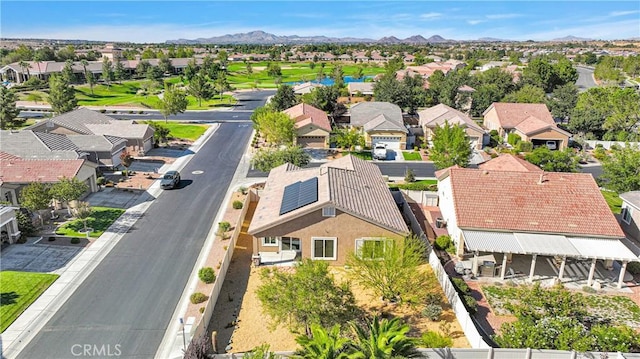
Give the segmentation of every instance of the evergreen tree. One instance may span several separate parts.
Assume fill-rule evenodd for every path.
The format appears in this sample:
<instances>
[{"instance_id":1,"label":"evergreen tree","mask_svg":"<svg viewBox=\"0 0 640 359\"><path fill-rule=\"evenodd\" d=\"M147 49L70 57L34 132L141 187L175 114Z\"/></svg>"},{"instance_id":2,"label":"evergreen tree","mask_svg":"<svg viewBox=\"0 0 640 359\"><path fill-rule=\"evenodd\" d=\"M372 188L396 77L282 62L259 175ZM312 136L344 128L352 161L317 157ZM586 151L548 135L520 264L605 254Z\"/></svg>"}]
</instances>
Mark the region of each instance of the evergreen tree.
<instances>
[{"instance_id":1,"label":"evergreen tree","mask_svg":"<svg viewBox=\"0 0 640 359\"><path fill-rule=\"evenodd\" d=\"M0 129L9 129L19 127L23 122L24 124L24 119L18 118L20 111L17 109L16 104L17 98L13 90L7 88L3 86L0 86Z\"/></svg>"},{"instance_id":2,"label":"evergreen tree","mask_svg":"<svg viewBox=\"0 0 640 359\"><path fill-rule=\"evenodd\" d=\"M48 100L55 114L62 114L74 110L77 106L77 100L75 96L75 90L61 74L53 73L49 80L49 88L50 88Z\"/></svg>"}]
</instances>

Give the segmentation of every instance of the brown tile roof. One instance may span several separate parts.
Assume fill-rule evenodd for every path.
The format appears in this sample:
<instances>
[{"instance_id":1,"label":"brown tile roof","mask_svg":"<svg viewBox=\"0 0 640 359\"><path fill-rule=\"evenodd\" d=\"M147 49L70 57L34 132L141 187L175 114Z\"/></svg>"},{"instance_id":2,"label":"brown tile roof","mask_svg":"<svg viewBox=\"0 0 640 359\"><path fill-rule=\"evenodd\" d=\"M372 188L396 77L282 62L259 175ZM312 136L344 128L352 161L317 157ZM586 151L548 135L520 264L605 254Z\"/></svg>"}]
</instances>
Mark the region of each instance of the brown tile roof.
<instances>
[{"instance_id":1,"label":"brown tile roof","mask_svg":"<svg viewBox=\"0 0 640 359\"><path fill-rule=\"evenodd\" d=\"M331 125L329 120L327 114L323 111L305 103L302 103L282 111L294 120L296 124L297 129L310 123L331 133Z\"/></svg>"},{"instance_id":2,"label":"brown tile roof","mask_svg":"<svg viewBox=\"0 0 640 359\"><path fill-rule=\"evenodd\" d=\"M556 173L491 171L460 168L450 168L449 172L458 227L466 229L486 229L496 231L513 231L621 238L625 236L591 175L584 173ZM543 181L539 183L542 175Z\"/></svg>"},{"instance_id":3,"label":"brown tile roof","mask_svg":"<svg viewBox=\"0 0 640 359\"><path fill-rule=\"evenodd\" d=\"M346 156L327 163L318 168L300 169L288 163L271 170L264 189L262 193L249 229L249 234L257 233L277 225L299 217L312 211L318 210L327 205L333 205L338 209L369 222L398 233L408 233L408 229L388 187L385 182L379 169L376 165L352 156ZM318 177L318 201L279 216L279 211L285 187L299 181L304 181L314 177Z\"/></svg>"},{"instance_id":4,"label":"brown tile roof","mask_svg":"<svg viewBox=\"0 0 640 359\"><path fill-rule=\"evenodd\" d=\"M451 124L457 124L475 129L481 132L485 130L468 116L462 112L443 104L439 104L418 112L420 124L431 128L444 125L445 121L447 121Z\"/></svg>"},{"instance_id":5,"label":"brown tile roof","mask_svg":"<svg viewBox=\"0 0 640 359\"><path fill-rule=\"evenodd\" d=\"M514 128L519 124L525 120L530 121L532 117L551 125L555 126L555 122L548 109L545 104L513 103L501 103L495 102L483 113L486 114L493 108L495 108L501 126L506 129Z\"/></svg>"},{"instance_id":6,"label":"brown tile roof","mask_svg":"<svg viewBox=\"0 0 640 359\"><path fill-rule=\"evenodd\" d=\"M526 172L541 172L542 169L529 162L514 155L510 154L503 154L498 157L492 159L479 165L480 170L499 171Z\"/></svg>"},{"instance_id":7,"label":"brown tile roof","mask_svg":"<svg viewBox=\"0 0 640 359\"><path fill-rule=\"evenodd\" d=\"M72 178L76 176L85 161L81 159L67 160L51 160L12 159L0 161L0 182L5 183L25 183L38 181L48 183L57 182L63 177Z\"/></svg>"}]
</instances>

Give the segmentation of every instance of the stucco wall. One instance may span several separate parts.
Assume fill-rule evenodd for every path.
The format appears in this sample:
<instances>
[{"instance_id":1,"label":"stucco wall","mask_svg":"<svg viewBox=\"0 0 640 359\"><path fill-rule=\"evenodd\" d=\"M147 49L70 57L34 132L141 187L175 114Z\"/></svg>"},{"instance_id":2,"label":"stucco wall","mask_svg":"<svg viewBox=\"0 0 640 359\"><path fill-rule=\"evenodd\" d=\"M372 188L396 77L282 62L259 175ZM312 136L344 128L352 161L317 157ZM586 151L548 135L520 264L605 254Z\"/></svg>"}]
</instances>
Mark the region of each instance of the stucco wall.
<instances>
[{"instance_id":1,"label":"stucco wall","mask_svg":"<svg viewBox=\"0 0 640 359\"><path fill-rule=\"evenodd\" d=\"M567 147L568 140L568 136L567 136L557 131L550 130L538 133L528 136L518 131L514 131L522 138L522 140L531 142L533 140L561 140L559 144L559 151Z\"/></svg>"},{"instance_id":2,"label":"stucco wall","mask_svg":"<svg viewBox=\"0 0 640 359\"><path fill-rule=\"evenodd\" d=\"M455 215L455 211L450 176L441 181L438 182L438 196L439 206L443 219L446 221L447 229L456 246L458 254L463 253L463 245L461 232L457 225L457 220Z\"/></svg>"},{"instance_id":3,"label":"stucco wall","mask_svg":"<svg viewBox=\"0 0 640 359\"><path fill-rule=\"evenodd\" d=\"M329 132L325 130L312 125L307 125L309 126L304 126L296 130L296 135L299 136L329 136Z\"/></svg>"},{"instance_id":4,"label":"stucco wall","mask_svg":"<svg viewBox=\"0 0 640 359\"><path fill-rule=\"evenodd\" d=\"M398 238L401 236L393 232L338 210L335 217L323 217L321 208L318 210L275 227L255 234L258 239L258 251L269 252L277 252L279 247L263 247L261 237L273 236L282 237L292 237L301 239L302 258L311 258L312 252L312 248L311 237L337 237L337 247L336 260L329 261L331 265L344 265L346 258L354 249L356 239L364 237L375 237Z\"/></svg>"},{"instance_id":5,"label":"stucco wall","mask_svg":"<svg viewBox=\"0 0 640 359\"><path fill-rule=\"evenodd\" d=\"M367 146L371 146L372 144L372 136L397 137L400 137L400 148L402 149L406 149L406 146L407 138L406 134L401 132L385 131L371 131L367 133L365 133L365 142Z\"/></svg>"},{"instance_id":6,"label":"stucco wall","mask_svg":"<svg viewBox=\"0 0 640 359\"><path fill-rule=\"evenodd\" d=\"M632 207L625 202L623 202L622 208L627 208L627 210L631 211L631 220L628 225L621 217L620 223L621 227L625 232L627 234L637 241L640 241L640 210Z\"/></svg>"},{"instance_id":7,"label":"stucco wall","mask_svg":"<svg viewBox=\"0 0 640 359\"><path fill-rule=\"evenodd\" d=\"M497 130L501 136L505 135L504 134L504 130L501 129L500 124L497 113L494 107L491 110L484 115L483 125L490 131L493 130Z\"/></svg>"}]
</instances>

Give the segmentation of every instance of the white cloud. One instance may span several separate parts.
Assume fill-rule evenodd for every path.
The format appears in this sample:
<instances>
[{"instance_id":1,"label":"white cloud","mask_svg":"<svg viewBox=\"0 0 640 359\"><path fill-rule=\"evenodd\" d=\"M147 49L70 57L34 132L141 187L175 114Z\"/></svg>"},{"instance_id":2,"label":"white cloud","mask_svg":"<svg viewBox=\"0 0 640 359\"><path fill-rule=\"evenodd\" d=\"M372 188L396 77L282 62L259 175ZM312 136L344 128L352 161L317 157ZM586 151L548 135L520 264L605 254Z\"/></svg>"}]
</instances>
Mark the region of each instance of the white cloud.
<instances>
[{"instance_id":1,"label":"white cloud","mask_svg":"<svg viewBox=\"0 0 640 359\"><path fill-rule=\"evenodd\" d=\"M614 11L609 13L608 15L612 17L616 17L628 15L636 14L640 13L640 11L638 10L633 10L631 11Z\"/></svg>"},{"instance_id":2,"label":"white cloud","mask_svg":"<svg viewBox=\"0 0 640 359\"><path fill-rule=\"evenodd\" d=\"M434 12L430 12L428 13L424 13L419 16L421 17L419 18L428 20L433 19L439 18L443 15L440 13Z\"/></svg>"},{"instance_id":3,"label":"white cloud","mask_svg":"<svg viewBox=\"0 0 640 359\"><path fill-rule=\"evenodd\" d=\"M486 20L481 20L475 19L477 20L467 20L467 23L471 25L475 25L486 22Z\"/></svg>"},{"instance_id":4,"label":"white cloud","mask_svg":"<svg viewBox=\"0 0 640 359\"><path fill-rule=\"evenodd\" d=\"M493 20L502 19L508 19L521 17L523 16L522 14L512 13L507 13L503 14L492 14L486 15L486 18L489 19Z\"/></svg>"},{"instance_id":5,"label":"white cloud","mask_svg":"<svg viewBox=\"0 0 640 359\"><path fill-rule=\"evenodd\" d=\"M635 19L631 20L618 21L610 22L606 22L581 26L581 25L566 27L564 28L558 27L551 30L527 33L518 32L519 35L514 32L513 39L525 40L529 39L536 40L548 40L562 37L570 35L580 37L595 39L624 39L638 36L637 30L640 25L640 19Z\"/></svg>"}]
</instances>

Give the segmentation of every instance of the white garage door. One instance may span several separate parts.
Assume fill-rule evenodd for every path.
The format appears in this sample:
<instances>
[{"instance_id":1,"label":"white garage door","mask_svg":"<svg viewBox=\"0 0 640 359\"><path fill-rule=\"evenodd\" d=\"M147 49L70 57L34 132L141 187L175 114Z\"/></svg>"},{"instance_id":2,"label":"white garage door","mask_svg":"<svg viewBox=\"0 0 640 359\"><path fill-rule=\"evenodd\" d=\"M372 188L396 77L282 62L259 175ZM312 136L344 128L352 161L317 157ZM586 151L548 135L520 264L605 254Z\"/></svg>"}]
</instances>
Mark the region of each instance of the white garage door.
<instances>
[{"instance_id":1,"label":"white garage door","mask_svg":"<svg viewBox=\"0 0 640 359\"><path fill-rule=\"evenodd\" d=\"M384 136L372 136L372 146L374 146L378 143L383 143L387 145L387 148L396 150L400 150L400 137Z\"/></svg>"}]
</instances>

